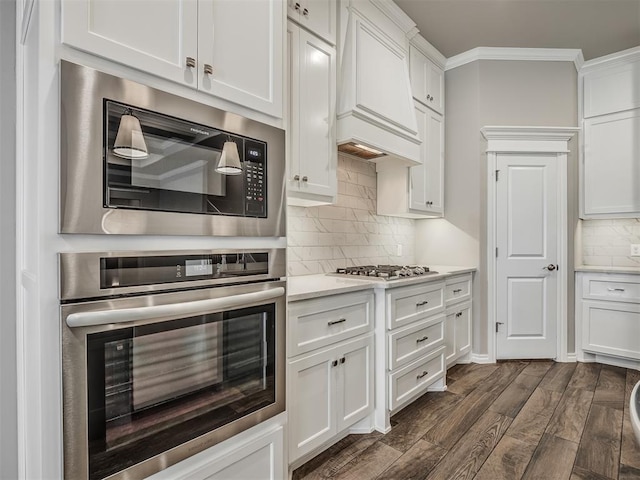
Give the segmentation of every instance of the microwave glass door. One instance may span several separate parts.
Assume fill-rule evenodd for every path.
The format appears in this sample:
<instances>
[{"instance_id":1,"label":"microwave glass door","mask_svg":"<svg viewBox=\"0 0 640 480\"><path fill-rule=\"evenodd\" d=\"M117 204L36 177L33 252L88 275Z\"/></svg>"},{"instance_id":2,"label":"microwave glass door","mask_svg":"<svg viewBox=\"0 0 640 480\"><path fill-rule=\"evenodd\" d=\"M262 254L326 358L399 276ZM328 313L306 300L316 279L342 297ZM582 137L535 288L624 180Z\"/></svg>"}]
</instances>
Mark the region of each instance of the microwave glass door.
<instances>
[{"instance_id":1,"label":"microwave glass door","mask_svg":"<svg viewBox=\"0 0 640 480\"><path fill-rule=\"evenodd\" d=\"M88 431L89 440L89 480L102 479L265 407L275 402L275 304L203 315L91 334L87 336Z\"/></svg>"},{"instance_id":2,"label":"microwave glass door","mask_svg":"<svg viewBox=\"0 0 640 480\"><path fill-rule=\"evenodd\" d=\"M266 217L266 144L261 142L176 118L105 99L105 142L104 146L105 174L104 207L203 214L254 217ZM217 172L226 142L235 142L241 169L236 175Z\"/></svg>"}]
</instances>

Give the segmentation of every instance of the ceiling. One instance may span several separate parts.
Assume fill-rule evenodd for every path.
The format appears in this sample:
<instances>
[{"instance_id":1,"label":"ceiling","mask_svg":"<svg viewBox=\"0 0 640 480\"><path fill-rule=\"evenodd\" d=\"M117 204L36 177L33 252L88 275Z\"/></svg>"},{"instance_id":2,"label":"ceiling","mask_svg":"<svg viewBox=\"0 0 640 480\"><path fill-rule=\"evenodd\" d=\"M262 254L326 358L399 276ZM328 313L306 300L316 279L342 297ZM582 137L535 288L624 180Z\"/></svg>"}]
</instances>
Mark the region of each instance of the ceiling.
<instances>
[{"instance_id":1,"label":"ceiling","mask_svg":"<svg viewBox=\"0 0 640 480\"><path fill-rule=\"evenodd\" d=\"M416 23L421 34L446 57L451 57L477 47L516 47L581 49L586 61L591 59L640 45L640 0L394 0Z\"/></svg>"}]
</instances>

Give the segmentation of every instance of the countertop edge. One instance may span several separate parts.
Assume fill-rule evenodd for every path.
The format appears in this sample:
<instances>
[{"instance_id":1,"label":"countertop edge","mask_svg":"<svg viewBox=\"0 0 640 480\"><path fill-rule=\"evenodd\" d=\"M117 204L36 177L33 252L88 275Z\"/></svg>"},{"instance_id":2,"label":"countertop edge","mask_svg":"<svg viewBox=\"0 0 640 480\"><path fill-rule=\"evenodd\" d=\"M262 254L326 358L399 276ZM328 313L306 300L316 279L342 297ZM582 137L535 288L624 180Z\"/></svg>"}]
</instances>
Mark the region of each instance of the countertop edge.
<instances>
[{"instance_id":1,"label":"countertop edge","mask_svg":"<svg viewBox=\"0 0 640 480\"><path fill-rule=\"evenodd\" d=\"M321 274L287 277L287 302L293 302L370 289L378 289L382 290L431 282L442 281L449 277L469 273L476 271L477 267L455 266L434 266L430 269L439 273L425 276L399 280L384 281L332 276Z\"/></svg>"},{"instance_id":2,"label":"countertop edge","mask_svg":"<svg viewBox=\"0 0 640 480\"><path fill-rule=\"evenodd\" d=\"M603 266L598 266L580 265L582 266L577 266L573 269L577 272L604 273L629 274L640 275L640 267L625 267Z\"/></svg>"}]
</instances>

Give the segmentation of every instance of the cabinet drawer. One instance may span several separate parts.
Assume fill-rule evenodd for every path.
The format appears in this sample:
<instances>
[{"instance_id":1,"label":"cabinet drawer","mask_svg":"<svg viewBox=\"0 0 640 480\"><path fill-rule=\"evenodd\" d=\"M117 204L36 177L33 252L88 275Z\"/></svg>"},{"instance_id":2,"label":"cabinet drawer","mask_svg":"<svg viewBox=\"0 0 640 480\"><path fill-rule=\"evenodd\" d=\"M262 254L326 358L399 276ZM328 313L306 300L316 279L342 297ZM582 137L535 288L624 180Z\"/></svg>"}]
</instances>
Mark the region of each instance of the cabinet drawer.
<instances>
[{"instance_id":1,"label":"cabinet drawer","mask_svg":"<svg viewBox=\"0 0 640 480\"><path fill-rule=\"evenodd\" d=\"M392 411L403 405L425 391L433 383L444 375L445 370L444 345L435 351L397 371L390 374L389 389L389 408Z\"/></svg>"},{"instance_id":2,"label":"cabinet drawer","mask_svg":"<svg viewBox=\"0 0 640 480\"><path fill-rule=\"evenodd\" d=\"M448 305L468 300L471 298L471 281L472 277L470 274L465 276L455 277L447 280L445 288L445 304Z\"/></svg>"},{"instance_id":3,"label":"cabinet drawer","mask_svg":"<svg viewBox=\"0 0 640 480\"><path fill-rule=\"evenodd\" d=\"M441 345L444 339L444 315L441 314L397 330L388 335L389 347L389 369L393 370L429 353Z\"/></svg>"},{"instance_id":4,"label":"cabinet drawer","mask_svg":"<svg viewBox=\"0 0 640 480\"><path fill-rule=\"evenodd\" d=\"M289 305L288 340L288 356L290 357L371 331L373 327L373 293L368 291L323 297L316 299L293 302Z\"/></svg>"},{"instance_id":5,"label":"cabinet drawer","mask_svg":"<svg viewBox=\"0 0 640 480\"><path fill-rule=\"evenodd\" d=\"M640 277L634 276L623 276L617 275L613 278L599 275L600 276L585 276L583 279L583 298L590 299L640 303Z\"/></svg>"},{"instance_id":6,"label":"cabinet drawer","mask_svg":"<svg viewBox=\"0 0 640 480\"><path fill-rule=\"evenodd\" d=\"M583 319L582 346L585 351L600 353L635 359L640 359L640 305L597 301L583 301Z\"/></svg>"},{"instance_id":7,"label":"cabinet drawer","mask_svg":"<svg viewBox=\"0 0 640 480\"><path fill-rule=\"evenodd\" d=\"M444 310L444 283L439 282L395 289L391 290L387 295L388 321L388 329L393 329L427 317L440 312Z\"/></svg>"}]
</instances>

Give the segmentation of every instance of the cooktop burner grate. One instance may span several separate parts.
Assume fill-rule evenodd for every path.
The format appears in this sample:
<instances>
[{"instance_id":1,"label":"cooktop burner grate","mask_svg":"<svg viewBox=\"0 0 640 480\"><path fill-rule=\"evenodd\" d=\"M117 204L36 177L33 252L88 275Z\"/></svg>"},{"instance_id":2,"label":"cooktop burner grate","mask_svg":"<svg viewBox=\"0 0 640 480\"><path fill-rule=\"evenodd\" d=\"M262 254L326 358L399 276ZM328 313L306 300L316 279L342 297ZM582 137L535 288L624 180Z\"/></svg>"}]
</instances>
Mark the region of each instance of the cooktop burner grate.
<instances>
[{"instance_id":1,"label":"cooktop burner grate","mask_svg":"<svg viewBox=\"0 0 640 480\"><path fill-rule=\"evenodd\" d=\"M335 274L372 277L380 278L390 280L401 278L405 278L438 273L430 270L429 267L421 266L382 265L366 265L362 266L357 266L338 268Z\"/></svg>"}]
</instances>

